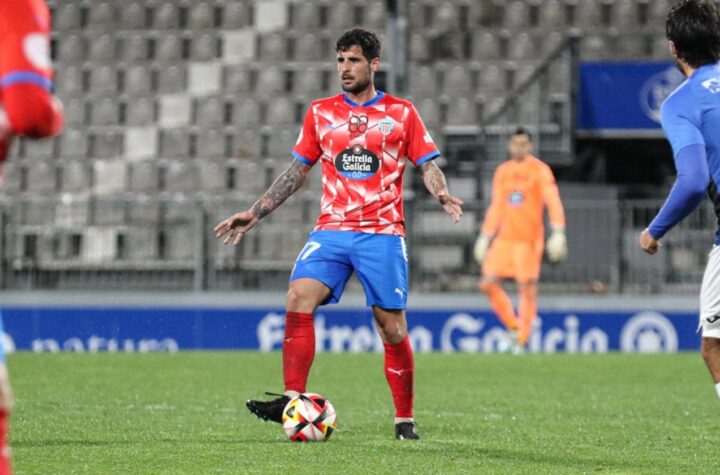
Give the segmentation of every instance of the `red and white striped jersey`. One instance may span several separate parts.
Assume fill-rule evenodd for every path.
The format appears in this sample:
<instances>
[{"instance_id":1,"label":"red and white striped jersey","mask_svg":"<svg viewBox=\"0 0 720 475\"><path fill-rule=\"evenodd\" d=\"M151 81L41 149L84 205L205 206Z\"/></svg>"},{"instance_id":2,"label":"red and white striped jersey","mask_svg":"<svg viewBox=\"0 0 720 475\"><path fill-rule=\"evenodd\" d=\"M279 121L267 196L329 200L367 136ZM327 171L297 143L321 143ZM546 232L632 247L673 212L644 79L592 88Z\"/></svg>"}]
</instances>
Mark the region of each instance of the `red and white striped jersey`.
<instances>
[{"instance_id":1,"label":"red and white striped jersey","mask_svg":"<svg viewBox=\"0 0 720 475\"><path fill-rule=\"evenodd\" d=\"M320 214L315 230L335 230L405 236L402 192L403 188L403 173L408 159L416 166L437 157L439 152L412 103L378 91L377 97L364 104L356 104L343 94L315 101L309 107L297 142L293 149L293 156L302 163L313 165L320 159L322 166L323 191Z\"/></svg>"}]
</instances>

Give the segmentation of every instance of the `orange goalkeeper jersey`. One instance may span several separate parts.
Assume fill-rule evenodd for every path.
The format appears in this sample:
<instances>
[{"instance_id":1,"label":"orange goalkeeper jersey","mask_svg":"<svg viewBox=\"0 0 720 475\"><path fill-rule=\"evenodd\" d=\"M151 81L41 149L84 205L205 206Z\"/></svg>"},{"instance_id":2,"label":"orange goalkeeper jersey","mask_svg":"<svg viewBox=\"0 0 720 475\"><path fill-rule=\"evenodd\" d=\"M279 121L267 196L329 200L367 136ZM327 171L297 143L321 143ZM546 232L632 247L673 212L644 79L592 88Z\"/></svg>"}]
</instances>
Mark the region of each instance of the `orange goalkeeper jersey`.
<instances>
[{"instance_id":1,"label":"orange goalkeeper jersey","mask_svg":"<svg viewBox=\"0 0 720 475\"><path fill-rule=\"evenodd\" d=\"M547 206L552 226L565 227L565 216L555 179L549 166L534 156L529 156L520 162L509 160L496 168L493 180L491 202L486 214L482 229L482 234L493 235L498 239L517 242L540 241L544 240L543 207Z\"/></svg>"}]
</instances>

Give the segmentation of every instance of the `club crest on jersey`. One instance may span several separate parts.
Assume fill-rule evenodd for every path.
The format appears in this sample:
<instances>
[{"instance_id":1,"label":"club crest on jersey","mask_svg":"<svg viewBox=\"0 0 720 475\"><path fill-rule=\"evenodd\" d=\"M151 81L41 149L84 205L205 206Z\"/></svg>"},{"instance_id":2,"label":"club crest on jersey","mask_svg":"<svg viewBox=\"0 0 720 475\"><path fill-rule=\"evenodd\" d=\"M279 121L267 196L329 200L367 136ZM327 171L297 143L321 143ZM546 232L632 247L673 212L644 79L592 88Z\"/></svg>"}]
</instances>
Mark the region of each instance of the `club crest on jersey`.
<instances>
[{"instance_id":1,"label":"club crest on jersey","mask_svg":"<svg viewBox=\"0 0 720 475\"><path fill-rule=\"evenodd\" d=\"M377 125L378 128L383 135L386 136L390 135L394 129L395 124L393 120L388 118L387 118L380 120Z\"/></svg>"},{"instance_id":2,"label":"club crest on jersey","mask_svg":"<svg viewBox=\"0 0 720 475\"><path fill-rule=\"evenodd\" d=\"M348 129L350 133L357 134L363 134L367 131L368 125L368 117L365 115L358 116L352 115L348 123Z\"/></svg>"},{"instance_id":3,"label":"club crest on jersey","mask_svg":"<svg viewBox=\"0 0 720 475\"><path fill-rule=\"evenodd\" d=\"M335 159L335 166L339 173L347 178L359 180L368 178L372 176L378 171L380 164L378 157L372 152L359 145L354 145L353 147L346 149L339 153Z\"/></svg>"},{"instance_id":4,"label":"club crest on jersey","mask_svg":"<svg viewBox=\"0 0 720 475\"><path fill-rule=\"evenodd\" d=\"M720 77L715 77L702 82L702 86L708 90L713 94L715 94L720 93Z\"/></svg>"},{"instance_id":5,"label":"club crest on jersey","mask_svg":"<svg viewBox=\"0 0 720 475\"><path fill-rule=\"evenodd\" d=\"M517 206L523 203L524 201L524 196L522 192L515 190L509 194L508 199L508 203L513 206Z\"/></svg>"}]
</instances>

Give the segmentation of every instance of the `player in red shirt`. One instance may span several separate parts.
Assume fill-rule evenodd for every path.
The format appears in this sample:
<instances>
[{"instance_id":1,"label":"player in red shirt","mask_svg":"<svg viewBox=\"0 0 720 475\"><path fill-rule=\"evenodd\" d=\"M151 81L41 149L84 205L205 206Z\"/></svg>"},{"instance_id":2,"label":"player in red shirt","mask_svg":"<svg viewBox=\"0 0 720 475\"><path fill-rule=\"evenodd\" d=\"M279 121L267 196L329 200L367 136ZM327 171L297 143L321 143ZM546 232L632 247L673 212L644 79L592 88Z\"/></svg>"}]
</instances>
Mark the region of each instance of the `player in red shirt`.
<instances>
[{"instance_id":1,"label":"player in red shirt","mask_svg":"<svg viewBox=\"0 0 720 475\"><path fill-rule=\"evenodd\" d=\"M456 223L460 218L462 201L449 194L444 175L434 162L439 152L411 102L377 91L374 86L374 74L379 66L380 43L375 34L361 29L344 32L336 44L338 74L345 93L313 102L307 113L297 142L293 150L294 161L251 209L235 214L215 227L217 238L225 237L225 243L237 244L252 227L301 187L312 166L321 161L323 190L320 217L294 267L288 292L283 359L285 394L271 401L248 401L247 407L259 417L280 423L283 409L291 397L304 392L315 349L313 314L319 305L338 302L348 279L354 271L363 286L385 348L385 371L395 406L395 434L398 439L418 439L413 416L413 386L414 360L407 333L406 308L408 285L408 270L402 195L402 177L408 161L420 168L426 186Z\"/></svg>"},{"instance_id":2,"label":"player in red shirt","mask_svg":"<svg viewBox=\"0 0 720 475\"><path fill-rule=\"evenodd\" d=\"M43 0L1 0L0 8L0 184L3 180L2 166L7 156L12 139L16 135L32 138L45 138L58 133L63 125L62 104L50 95L52 87L52 68L49 43L50 13ZM12 395L3 347L0 342L0 475L11 474L10 451L7 441L8 421L12 406ZM0 320L0 333L3 326Z\"/></svg>"},{"instance_id":3,"label":"player in red shirt","mask_svg":"<svg viewBox=\"0 0 720 475\"><path fill-rule=\"evenodd\" d=\"M13 137L17 135L35 139L44 138L57 134L63 126L63 116L61 103L51 95L53 75L49 44L50 18L49 10L43 0L1 0L0 5L0 84L0 179L3 162L6 158Z\"/></svg>"}]
</instances>

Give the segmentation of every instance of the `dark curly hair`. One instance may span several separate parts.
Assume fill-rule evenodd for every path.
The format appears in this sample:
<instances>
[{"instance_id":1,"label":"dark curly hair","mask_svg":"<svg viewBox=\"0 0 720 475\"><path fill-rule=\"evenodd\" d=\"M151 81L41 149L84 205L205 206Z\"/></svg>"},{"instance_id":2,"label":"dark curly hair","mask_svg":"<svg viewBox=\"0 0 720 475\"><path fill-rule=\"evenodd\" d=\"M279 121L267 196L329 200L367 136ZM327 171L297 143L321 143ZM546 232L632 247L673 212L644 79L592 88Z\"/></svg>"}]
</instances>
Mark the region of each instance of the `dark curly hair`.
<instances>
[{"instance_id":1,"label":"dark curly hair","mask_svg":"<svg viewBox=\"0 0 720 475\"><path fill-rule=\"evenodd\" d=\"M720 12L713 2L705 0L684 0L670 9L666 22L666 35L668 40L672 41L675 46L678 58L694 68L718 62L720 58Z\"/></svg>"},{"instance_id":2,"label":"dark curly hair","mask_svg":"<svg viewBox=\"0 0 720 475\"><path fill-rule=\"evenodd\" d=\"M354 28L343 33L336 42L336 52L345 51L349 50L353 46L359 46L362 50L364 56L369 61L380 57L381 44L377 36L372 32L359 28Z\"/></svg>"}]
</instances>

